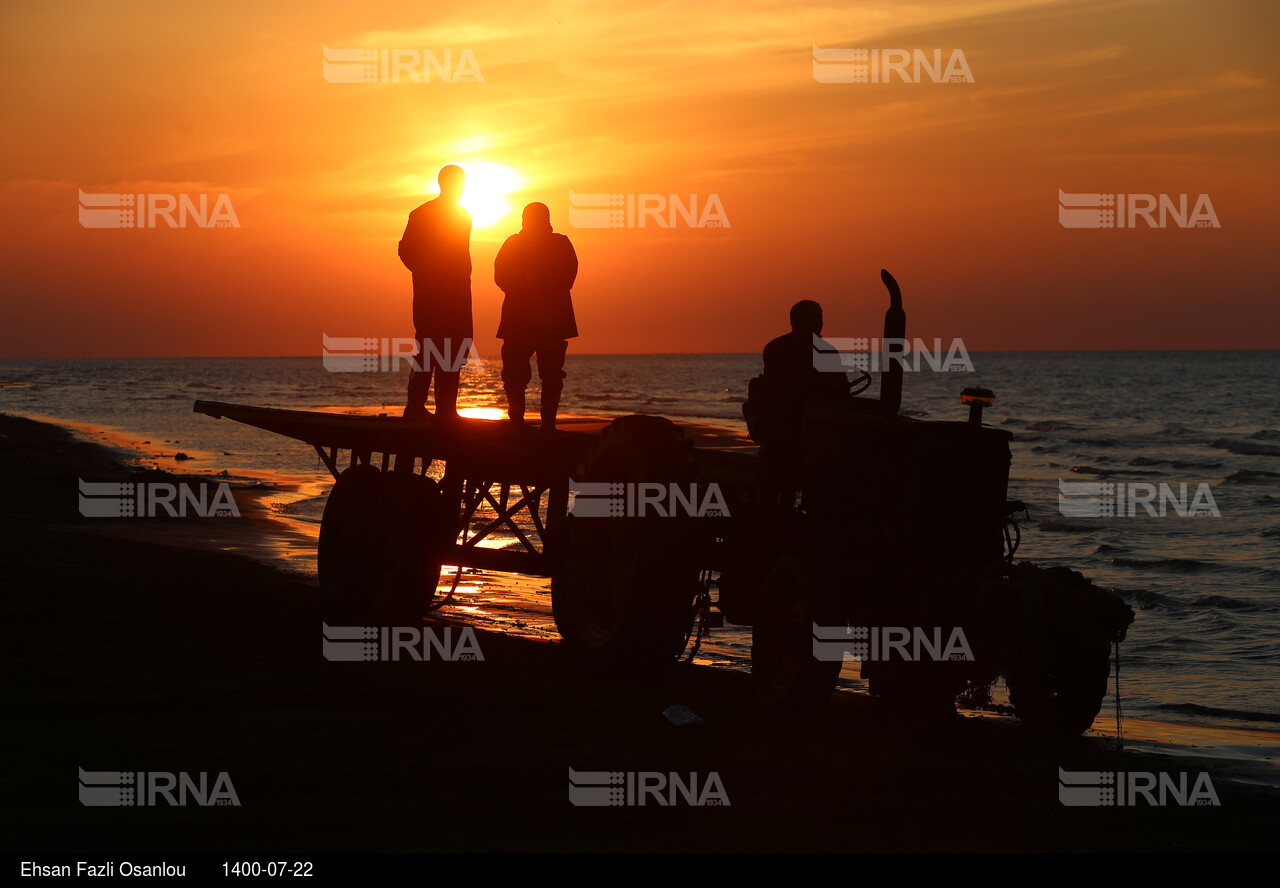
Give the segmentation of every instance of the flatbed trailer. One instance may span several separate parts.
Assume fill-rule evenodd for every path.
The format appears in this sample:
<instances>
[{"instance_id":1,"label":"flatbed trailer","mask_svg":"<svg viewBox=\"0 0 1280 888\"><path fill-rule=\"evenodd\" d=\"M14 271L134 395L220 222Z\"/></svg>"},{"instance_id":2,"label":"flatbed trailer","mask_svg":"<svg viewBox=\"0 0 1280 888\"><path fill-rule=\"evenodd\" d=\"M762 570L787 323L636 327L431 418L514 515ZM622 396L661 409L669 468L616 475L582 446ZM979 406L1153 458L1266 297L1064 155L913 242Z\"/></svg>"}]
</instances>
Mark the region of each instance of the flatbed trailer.
<instances>
[{"instance_id":1,"label":"flatbed trailer","mask_svg":"<svg viewBox=\"0 0 1280 888\"><path fill-rule=\"evenodd\" d=\"M384 414L367 415L283 409L197 400L193 411L214 418L224 418L309 444L337 482L345 471L363 464L384 473L432 474L449 481L441 484L442 491L456 500L459 537L443 556L444 563L463 567L547 577L554 576L570 502L570 482L584 477L611 417L561 416L553 432L497 420L462 417L444 424L431 415L413 420ZM733 490L753 486L757 473L756 444L732 430L691 423L677 423L702 474ZM512 534L520 544L517 550L486 547L497 531ZM485 504L494 510L487 523L471 532L467 526Z\"/></svg>"}]
</instances>

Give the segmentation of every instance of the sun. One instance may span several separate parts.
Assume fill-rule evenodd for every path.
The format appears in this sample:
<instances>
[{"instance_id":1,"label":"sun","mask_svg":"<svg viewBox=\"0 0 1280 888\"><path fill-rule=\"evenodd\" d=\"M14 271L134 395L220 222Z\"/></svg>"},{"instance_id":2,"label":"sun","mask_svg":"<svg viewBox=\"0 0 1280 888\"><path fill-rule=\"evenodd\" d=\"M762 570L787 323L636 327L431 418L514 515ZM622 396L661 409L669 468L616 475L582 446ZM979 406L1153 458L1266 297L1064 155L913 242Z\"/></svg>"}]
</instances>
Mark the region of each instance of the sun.
<instances>
[{"instance_id":1,"label":"sun","mask_svg":"<svg viewBox=\"0 0 1280 888\"><path fill-rule=\"evenodd\" d=\"M500 164L488 162L458 164L466 170L466 180L460 204L472 215L473 225L478 228L488 227L508 216L513 211L508 197L520 187L521 179L516 170Z\"/></svg>"}]
</instances>

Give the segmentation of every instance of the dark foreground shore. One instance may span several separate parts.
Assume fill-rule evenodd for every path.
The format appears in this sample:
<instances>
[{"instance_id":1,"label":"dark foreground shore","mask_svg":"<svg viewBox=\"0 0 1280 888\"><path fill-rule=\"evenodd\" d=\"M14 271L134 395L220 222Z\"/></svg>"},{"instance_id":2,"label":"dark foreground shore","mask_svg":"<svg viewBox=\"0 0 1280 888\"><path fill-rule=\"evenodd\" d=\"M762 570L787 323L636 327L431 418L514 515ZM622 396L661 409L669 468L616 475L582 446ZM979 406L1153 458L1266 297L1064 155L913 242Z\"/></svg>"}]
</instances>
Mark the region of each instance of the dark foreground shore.
<instances>
[{"instance_id":1,"label":"dark foreground shore","mask_svg":"<svg viewBox=\"0 0 1280 888\"><path fill-rule=\"evenodd\" d=\"M1059 802L1058 771L1201 771L1201 761L1113 752L1095 741L1055 742L990 719L960 719L944 725L911 723L882 710L869 698L838 695L818 721L801 725L766 717L752 705L748 676L699 666L628 678L582 672L553 644L478 633L482 662L342 663L323 659L316 587L241 556L120 539L95 532L95 523L138 519L81 519L76 506L77 479L125 479L114 454L50 426L0 415L0 559L7 653L3 695L9 728L5 851L21 853L215 851L274 854L337 851L1116 851L1268 850L1280 815L1277 792L1230 782L1230 773L1213 771L1218 807L1065 807ZM77 798L77 769L228 773L240 806L84 807ZM717 775L730 805L575 807L568 799L569 770ZM671 704L684 704L705 719L701 726L675 727L661 713Z\"/></svg>"}]
</instances>

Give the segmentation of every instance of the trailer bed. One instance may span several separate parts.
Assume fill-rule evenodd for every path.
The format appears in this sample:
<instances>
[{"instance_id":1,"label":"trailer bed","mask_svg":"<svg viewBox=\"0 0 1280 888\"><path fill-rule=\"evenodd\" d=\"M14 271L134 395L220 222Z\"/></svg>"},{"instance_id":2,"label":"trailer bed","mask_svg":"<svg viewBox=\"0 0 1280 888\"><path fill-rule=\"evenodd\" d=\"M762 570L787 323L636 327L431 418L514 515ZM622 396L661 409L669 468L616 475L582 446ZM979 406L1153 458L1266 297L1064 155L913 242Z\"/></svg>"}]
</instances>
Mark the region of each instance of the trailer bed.
<instances>
[{"instance_id":1,"label":"trailer bed","mask_svg":"<svg viewBox=\"0 0 1280 888\"><path fill-rule=\"evenodd\" d=\"M368 461L372 454L480 462L506 473L572 470L584 464L593 450L596 438L612 417L575 415L559 417L557 430L545 433L533 426L517 426L508 421L462 417L455 422L442 423L432 416L409 420L399 416L294 410L197 400L193 411L214 418L224 418L311 444L335 475L342 471L337 462L337 451L351 451L353 461ZM677 423L693 447L701 465L712 474L727 472L735 477L753 469L757 448L741 433L728 429L692 423Z\"/></svg>"}]
</instances>

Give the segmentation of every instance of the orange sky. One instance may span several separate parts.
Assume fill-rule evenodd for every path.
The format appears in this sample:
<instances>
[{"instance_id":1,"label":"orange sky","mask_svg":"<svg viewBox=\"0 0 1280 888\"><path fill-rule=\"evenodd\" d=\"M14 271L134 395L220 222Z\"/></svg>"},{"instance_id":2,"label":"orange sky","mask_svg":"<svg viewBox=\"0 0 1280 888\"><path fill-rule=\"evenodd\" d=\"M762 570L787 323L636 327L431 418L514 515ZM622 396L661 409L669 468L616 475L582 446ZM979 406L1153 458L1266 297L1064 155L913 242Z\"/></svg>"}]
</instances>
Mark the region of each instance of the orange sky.
<instances>
[{"instance_id":1,"label":"orange sky","mask_svg":"<svg viewBox=\"0 0 1280 888\"><path fill-rule=\"evenodd\" d=\"M320 336L410 336L410 279L395 253L408 211L426 198L441 163L503 164L521 177L508 216L473 233L475 315L481 352L494 352L500 295L492 281L492 258L528 200L545 201L582 260L574 297L582 333L574 352L748 352L785 329L788 305L807 296L826 305L828 336L877 335L886 302L877 271L887 266L903 284L910 336L962 338L969 349L1280 348L1276 262L1280 107L1275 43L1280 3L1264 2L963 2L797 5L787 2L586 3L486 2L433 3L8 3L0 14L0 186L4 191L1 357L319 354ZM77 191L229 194L240 229L85 230L77 220ZM1067 230L1058 224L1057 191L1210 195L1221 229ZM568 192L717 193L730 228L576 228L568 223ZM812 75L812 47L963 50L974 83L818 84ZM484 83L328 83L322 76L321 47L473 50Z\"/></svg>"}]
</instances>

